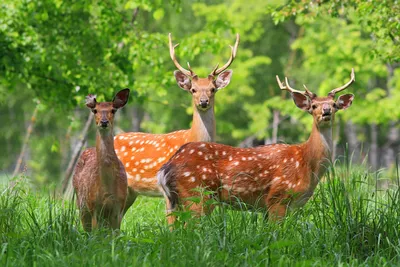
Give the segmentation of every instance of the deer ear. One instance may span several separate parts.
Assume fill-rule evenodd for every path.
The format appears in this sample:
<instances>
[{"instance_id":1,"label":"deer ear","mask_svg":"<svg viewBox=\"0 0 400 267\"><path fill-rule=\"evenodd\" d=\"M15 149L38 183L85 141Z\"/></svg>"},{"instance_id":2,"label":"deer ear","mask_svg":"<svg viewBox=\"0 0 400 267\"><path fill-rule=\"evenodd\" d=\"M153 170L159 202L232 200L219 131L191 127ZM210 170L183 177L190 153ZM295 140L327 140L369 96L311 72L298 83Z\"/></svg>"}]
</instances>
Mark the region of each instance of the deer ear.
<instances>
[{"instance_id":1,"label":"deer ear","mask_svg":"<svg viewBox=\"0 0 400 267\"><path fill-rule=\"evenodd\" d=\"M217 89L221 89L227 86L230 82L232 75L233 70L227 70L218 75L218 76L215 82Z\"/></svg>"},{"instance_id":2,"label":"deer ear","mask_svg":"<svg viewBox=\"0 0 400 267\"><path fill-rule=\"evenodd\" d=\"M354 98L354 95L352 94L347 94L339 96L336 102L337 108L340 109L346 109L352 105L352 102Z\"/></svg>"},{"instance_id":3,"label":"deer ear","mask_svg":"<svg viewBox=\"0 0 400 267\"><path fill-rule=\"evenodd\" d=\"M124 107L127 102L129 98L130 89L126 88L118 92L115 96L113 100L113 107L118 109Z\"/></svg>"},{"instance_id":4,"label":"deer ear","mask_svg":"<svg viewBox=\"0 0 400 267\"><path fill-rule=\"evenodd\" d=\"M96 103L97 103L96 99L96 95L88 94L90 95L86 96L86 100L85 103L88 108L92 109L96 107Z\"/></svg>"},{"instance_id":5,"label":"deer ear","mask_svg":"<svg viewBox=\"0 0 400 267\"><path fill-rule=\"evenodd\" d=\"M174 75L179 86L181 88L188 91L190 90L192 86L190 78L180 71L179 70L175 70L177 71L174 71Z\"/></svg>"},{"instance_id":6,"label":"deer ear","mask_svg":"<svg viewBox=\"0 0 400 267\"><path fill-rule=\"evenodd\" d=\"M296 92L292 92L292 97L297 107L306 111L310 112L311 103L308 97L302 94Z\"/></svg>"}]
</instances>

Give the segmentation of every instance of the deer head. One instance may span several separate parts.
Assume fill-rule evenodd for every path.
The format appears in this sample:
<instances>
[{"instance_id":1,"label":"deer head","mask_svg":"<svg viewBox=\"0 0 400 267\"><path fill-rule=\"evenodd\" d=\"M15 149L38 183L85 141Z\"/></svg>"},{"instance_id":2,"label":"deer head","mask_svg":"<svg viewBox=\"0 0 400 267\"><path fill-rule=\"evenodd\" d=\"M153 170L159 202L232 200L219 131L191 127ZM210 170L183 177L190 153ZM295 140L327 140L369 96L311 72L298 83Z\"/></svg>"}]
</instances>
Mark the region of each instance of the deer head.
<instances>
[{"instance_id":1,"label":"deer head","mask_svg":"<svg viewBox=\"0 0 400 267\"><path fill-rule=\"evenodd\" d=\"M304 85L305 91L301 91L293 89L289 84L288 80L285 76L285 81L286 82L282 83L277 75L276 78L281 90L286 90L290 92L295 103L297 107L310 113L314 117L314 121L320 126L329 125L329 127L334 120L335 112L346 109L351 106L354 96L353 94L347 94L339 96L335 101L335 94L345 89L353 83L355 79L354 69L352 69L351 76L350 80L344 85L330 91L326 97L320 97L313 93Z\"/></svg>"},{"instance_id":2,"label":"deer head","mask_svg":"<svg viewBox=\"0 0 400 267\"><path fill-rule=\"evenodd\" d=\"M123 107L128 101L130 89L126 88L118 92L115 96L112 102L96 102L96 96L91 94L86 97L86 105L93 113L95 117L95 122L99 130L108 130L112 129L114 119L114 115L118 109Z\"/></svg>"},{"instance_id":3,"label":"deer head","mask_svg":"<svg viewBox=\"0 0 400 267\"><path fill-rule=\"evenodd\" d=\"M220 68L218 68L218 63L207 78L199 78L193 71L188 63L189 70L182 67L177 60L175 54L175 48L180 44L172 45L171 32L169 35L169 45L171 58L178 70L173 73L179 86L183 89L191 93L193 97L194 105L201 110L206 110L213 106L214 102L214 96L217 91L227 86L230 82L232 74L232 70L226 70L231 64L236 56L237 48L239 44L239 33L236 37L236 42L234 46L231 46L231 54L230 58L226 64Z\"/></svg>"}]
</instances>

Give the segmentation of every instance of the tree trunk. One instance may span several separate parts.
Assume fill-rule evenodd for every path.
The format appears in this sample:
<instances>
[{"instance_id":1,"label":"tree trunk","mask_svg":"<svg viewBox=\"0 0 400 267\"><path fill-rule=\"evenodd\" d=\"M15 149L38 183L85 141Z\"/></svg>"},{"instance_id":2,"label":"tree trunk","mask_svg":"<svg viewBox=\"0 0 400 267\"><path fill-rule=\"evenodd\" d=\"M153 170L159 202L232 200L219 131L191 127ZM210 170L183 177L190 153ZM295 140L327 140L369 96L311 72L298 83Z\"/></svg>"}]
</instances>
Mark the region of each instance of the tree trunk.
<instances>
[{"instance_id":1,"label":"tree trunk","mask_svg":"<svg viewBox=\"0 0 400 267\"><path fill-rule=\"evenodd\" d=\"M277 143L278 137L278 132L280 120L280 112L278 110L274 110L273 113L272 131L272 143Z\"/></svg>"},{"instance_id":2,"label":"tree trunk","mask_svg":"<svg viewBox=\"0 0 400 267\"><path fill-rule=\"evenodd\" d=\"M370 125L371 143L369 155L369 158L371 166L373 171L375 171L377 170L379 166L378 159L379 155L378 146L378 128L376 124L372 124Z\"/></svg>"},{"instance_id":3,"label":"tree trunk","mask_svg":"<svg viewBox=\"0 0 400 267\"><path fill-rule=\"evenodd\" d=\"M396 159L396 154L400 152L398 151L399 133L399 129L396 124L398 123L393 121L389 123L389 128L387 132L387 136L385 144L383 148L384 154L381 158L381 163L383 167L387 168L394 164ZM392 98L392 89L389 85L390 80L393 78L394 72L394 71L397 67L391 64L386 65L388 72L386 83L386 87L388 96L388 98Z\"/></svg>"},{"instance_id":4,"label":"tree trunk","mask_svg":"<svg viewBox=\"0 0 400 267\"><path fill-rule=\"evenodd\" d=\"M12 177L14 177L19 173L28 145L29 139L31 135L36 118L38 110L39 102L38 102L34 110L32 115L28 126L27 129L26 135L25 135L21 151L17 160L17 162L15 168L13 172Z\"/></svg>"},{"instance_id":5,"label":"tree trunk","mask_svg":"<svg viewBox=\"0 0 400 267\"><path fill-rule=\"evenodd\" d=\"M384 153L382 156L382 160L381 164L386 168L390 167L391 165L395 163L396 157L399 152L398 148L399 136L399 130L395 123L391 121L388 131L387 135L386 142L383 148Z\"/></svg>"},{"instance_id":6,"label":"tree trunk","mask_svg":"<svg viewBox=\"0 0 400 267\"><path fill-rule=\"evenodd\" d=\"M348 145L348 149L347 153L354 163L360 163L360 156L361 151L360 150L360 146L357 137L357 129L355 125L353 124L351 120L350 120L346 122L344 130Z\"/></svg>"},{"instance_id":7,"label":"tree trunk","mask_svg":"<svg viewBox=\"0 0 400 267\"><path fill-rule=\"evenodd\" d=\"M86 142L87 137L89 129L94 117L92 112L90 112L90 113L87 120L83 130L82 131L77 145L73 153L64 176L64 180L62 186L62 192L66 198L70 196L72 186L71 179L75 166L83 149ZM66 189L71 188L68 190Z\"/></svg>"},{"instance_id":8,"label":"tree trunk","mask_svg":"<svg viewBox=\"0 0 400 267\"><path fill-rule=\"evenodd\" d=\"M334 162L336 158L337 152L337 146L339 138L340 129L340 125L341 124L337 123L334 128L332 144L332 153L331 158L332 162Z\"/></svg>"},{"instance_id":9,"label":"tree trunk","mask_svg":"<svg viewBox=\"0 0 400 267\"><path fill-rule=\"evenodd\" d=\"M133 106L131 118L131 125L132 123L131 130L134 132L140 132L141 130L141 124L143 120L144 116L144 111L142 107L138 105L134 105L136 106Z\"/></svg>"}]
</instances>

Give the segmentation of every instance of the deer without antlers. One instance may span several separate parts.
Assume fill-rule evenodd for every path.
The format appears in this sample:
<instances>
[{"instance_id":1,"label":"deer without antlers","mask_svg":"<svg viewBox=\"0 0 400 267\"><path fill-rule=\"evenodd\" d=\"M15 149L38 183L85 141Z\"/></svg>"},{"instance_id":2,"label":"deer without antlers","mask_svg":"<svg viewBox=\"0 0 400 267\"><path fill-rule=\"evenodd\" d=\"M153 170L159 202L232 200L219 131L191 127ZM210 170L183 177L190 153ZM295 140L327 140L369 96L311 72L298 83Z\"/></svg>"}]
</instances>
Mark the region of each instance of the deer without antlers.
<instances>
[{"instance_id":1,"label":"deer without antlers","mask_svg":"<svg viewBox=\"0 0 400 267\"><path fill-rule=\"evenodd\" d=\"M86 97L86 105L94 114L97 128L96 147L86 149L79 158L75 171L73 179L73 186L77 195L77 202L83 227L86 231L90 231L94 228L101 226L110 227L113 229L119 229L123 215L127 193L127 176L123 165L117 156L114 149L113 128L114 115L118 109L123 107L127 103L129 96L129 89L124 89L117 93L112 102L97 102L95 96L91 95Z\"/></svg>"},{"instance_id":2,"label":"deer without antlers","mask_svg":"<svg viewBox=\"0 0 400 267\"><path fill-rule=\"evenodd\" d=\"M248 148L237 148L225 145L213 143L195 142L182 146L160 170L157 175L159 184L165 194L169 224L172 224L176 219L172 212L178 208L179 204L198 215L210 213L214 206L204 205L207 200L214 197L223 202L232 202L238 199L251 206L266 209L272 219L282 218L286 214L287 208L304 205L311 196L321 177L325 172L330 161L332 142L332 127L335 113L339 110L348 108L352 103L354 96L350 94L342 95L335 101L333 95L349 86L354 80L354 71L353 69L350 82L345 85L330 92L327 97L320 97L306 89L306 91L299 91L291 88L286 77L286 83L282 83L277 76L278 84L282 90L288 90L291 94L296 106L310 113L313 117L313 127L310 137L306 142L295 145L277 144ZM193 190L197 188L204 188L215 193L214 195L201 195L201 190ZM201 197L200 203L192 203L187 199L191 197Z\"/></svg>"},{"instance_id":3,"label":"deer without antlers","mask_svg":"<svg viewBox=\"0 0 400 267\"><path fill-rule=\"evenodd\" d=\"M160 167L177 151L180 146L188 142L197 141L214 141L215 137L215 132L214 97L216 92L229 84L232 75L232 71L227 69L231 64L235 58L239 41L239 35L237 35L235 44L232 48L230 59L222 68L215 67L207 78L199 78L191 68L188 63L189 70L182 67L177 60L175 54L175 49L178 44L173 45L171 35L169 33L169 48L171 58L177 69L174 73L177 82L180 87L192 94L193 118L192 127L187 130L181 130L166 134L152 134L135 132L119 134L115 138L115 147L117 155L123 163L126 169L128 177L128 194L126 210L133 204L138 194L157 196L162 196L157 185L156 174Z\"/></svg>"}]
</instances>

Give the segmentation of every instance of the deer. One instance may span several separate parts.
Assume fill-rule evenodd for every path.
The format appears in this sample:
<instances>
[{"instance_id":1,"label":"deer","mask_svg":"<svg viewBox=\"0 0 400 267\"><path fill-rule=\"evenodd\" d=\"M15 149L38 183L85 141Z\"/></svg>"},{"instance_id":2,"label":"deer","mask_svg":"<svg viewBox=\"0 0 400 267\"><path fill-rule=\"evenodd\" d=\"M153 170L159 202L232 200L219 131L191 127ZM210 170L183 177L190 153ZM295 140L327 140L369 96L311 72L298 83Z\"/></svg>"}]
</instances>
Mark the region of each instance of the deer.
<instances>
[{"instance_id":1,"label":"deer","mask_svg":"<svg viewBox=\"0 0 400 267\"><path fill-rule=\"evenodd\" d=\"M200 78L192 69L188 62L188 70L182 67L176 58L175 49L179 44L172 45L172 38L170 32L169 37L169 50L172 61L178 70L174 71L174 76L179 87L192 95L193 120L191 128L186 130L180 130L164 134L154 134L139 132L132 132L122 133L116 136L114 143L117 155L124 165L127 173L128 181L128 194L125 211L127 211L139 195L155 196L162 197L162 195L157 184L156 174L160 167L177 151L179 147L188 142L201 141L210 142L215 140L216 132L216 126L214 110L215 93L230 84L232 74L232 70L226 70L235 59L239 42L239 34L236 35L236 41L234 46L230 46L231 50L231 54L229 59L222 67L218 68L218 63L206 78Z\"/></svg>"},{"instance_id":2,"label":"deer","mask_svg":"<svg viewBox=\"0 0 400 267\"><path fill-rule=\"evenodd\" d=\"M77 196L77 205L79 209L81 222L85 231L89 232L93 229L104 227L119 230L123 216L127 194L127 177L124 166L117 156L114 149L113 126L115 113L127 103L130 90L127 88L118 92L115 96L112 102L96 102L96 96L90 94L86 98L86 105L94 115L96 127L96 147L92 147L85 150L80 157L75 168L73 179L73 186Z\"/></svg>"},{"instance_id":3,"label":"deer","mask_svg":"<svg viewBox=\"0 0 400 267\"><path fill-rule=\"evenodd\" d=\"M354 98L353 94L340 95L335 101L335 94L349 87L356 80L353 68L350 80L344 85L333 90L325 97L320 97L313 93L304 85L305 91L296 90L291 87L286 76L283 84L276 75L277 82L281 90L289 91L296 106L312 115L313 119L312 131L307 141L299 144L291 145L281 143L248 148L238 148L216 143L194 142L183 145L159 171L157 175L158 183L165 197L167 218L168 224L173 225L176 220L176 210L190 210L195 217L210 214L215 207L215 199L220 203L226 203L234 208L239 201L250 209L263 210L266 217L273 221L279 221L286 216L288 209L300 207L304 205L312 195L319 181L331 163L332 139L332 127L336 112L350 107ZM198 197L200 201L191 201ZM204 190L211 193L204 194Z\"/></svg>"}]
</instances>

